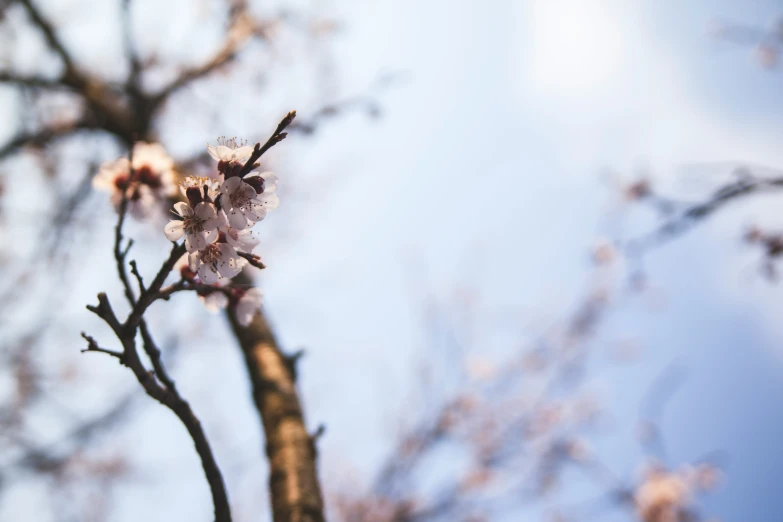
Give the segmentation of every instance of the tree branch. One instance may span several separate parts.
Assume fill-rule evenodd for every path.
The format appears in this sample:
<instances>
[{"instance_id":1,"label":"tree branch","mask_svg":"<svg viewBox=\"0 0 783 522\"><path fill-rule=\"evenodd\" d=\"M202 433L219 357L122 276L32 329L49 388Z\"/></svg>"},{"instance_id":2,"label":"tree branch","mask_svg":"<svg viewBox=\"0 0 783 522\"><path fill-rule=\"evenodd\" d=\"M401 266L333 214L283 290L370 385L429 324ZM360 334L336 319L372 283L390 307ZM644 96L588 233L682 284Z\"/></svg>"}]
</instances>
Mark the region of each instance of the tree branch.
<instances>
[{"instance_id":1,"label":"tree branch","mask_svg":"<svg viewBox=\"0 0 783 522\"><path fill-rule=\"evenodd\" d=\"M136 126L143 120L134 121L133 115L122 103L121 98L114 93L105 82L90 77L78 68L69 52L57 35L53 25L46 20L31 0L18 0L24 7L35 24L43 34L48 44L64 63L65 71L60 81L65 86L71 87L77 91L86 99L88 106L100 116L101 123L100 127L122 139L127 143L131 143L135 138Z\"/></svg>"},{"instance_id":2,"label":"tree branch","mask_svg":"<svg viewBox=\"0 0 783 522\"><path fill-rule=\"evenodd\" d=\"M214 56L202 65L184 70L176 79L150 99L150 111L154 112L159 106L175 92L189 85L193 82L208 75L234 60L245 43L255 34L259 34L259 31L255 29L246 12L246 6L243 4L231 14L233 20L227 32L226 40L223 45Z\"/></svg>"},{"instance_id":3,"label":"tree branch","mask_svg":"<svg viewBox=\"0 0 783 522\"><path fill-rule=\"evenodd\" d=\"M82 334L89 344L85 351L100 352L115 357L132 371L147 394L174 412L185 426L193 441L203 467L212 495L216 522L231 522L230 508L222 476L200 422L193 412L188 402L181 397L174 383L162 363L160 350L155 343L143 317L147 307L160 297L160 289L176 262L185 251L184 245L174 244L169 256L148 288L145 289L135 263L132 268L141 288L139 298L135 298L125 266L125 260L132 241L122 250L122 230L128 202L124 192L115 229L114 255L119 277L123 285L126 298L133 309L123 324L118 320L105 293L98 294L99 305L86 307L103 319L112 329L124 348L121 352L101 348L92 337ZM140 329L145 351L153 365L154 373L147 371L138 354L135 343L136 329Z\"/></svg>"},{"instance_id":4,"label":"tree branch","mask_svg":"<svg viewBox=\"0 0 783 522\"><path fill-rule=\"evenodd\" d=\"M81 130L102 130L98 127L85 121L81 121L74 124L47 128L36 132L20 134L0 147L0 160L17 152L21 149L28 146L42 147L46 146L59 139L70 136Z\"/></svg>"},{"instance_id":5,"label":"tree branch","mask_svg":"<svg viewBox=\"0 0 783 522\"><path fill-rule=\"evenodd\" d=\"M193 412L188 402L181 397L163 368L159 357L151 356L153 363L159 370L158 377L170 383L170 387L163 388L150 372L146 370L136 349L135 342L136 327L131 325L131 318L122 323L117 319L106 295L102 293L98 295L99 304L95 306L88 305L88 309L103 319L112 329L124 348L121 353L98 347L97 343L89 336L84 335L88 342L88 351L98 351L118 358L120 362L131 370L148 395L174 412L186 428L193 442L202 464L212 495L216 522L231 522L231 515L227 494L221 473L200 422ZM159 350L153 353L151 336L146 331L149 352L159 355ZM144 299L147 294L142 294L138 300Z\"/></svg>"},{"instance_id":6,"label":"tree branch","mask_svg":"<svg viewBox=\"0 0 783 522\"><path fill-rule=\"evenodd\" d=\"M744 170L738 170L739 179L725 185L714 192L712 196L702 202L686 205L670 217L666 217L663 223L650 233L629 242L626 246L628 252L637 255L651 248L672 240L680 236L699 223L705 221L717 211L732 202L753 194L776 191L783 189L783 177L757 177ZM666 198L656 197L651 199L658 205ZM667 204L667 208L673 207Z\"/></svg>"},{"instance_id":7,"label":"tree branch","mask_svg":"<svg viewBox=\"0 0 783 522\"><path fill-rule=\"evenodd\" d=\"M54 89L69 89L69 87L65 85L59 80L55 80L33 76L22 76L9 72L0 72L0 83L16 85L24 87Z\"/></svg>"}]
</instances>

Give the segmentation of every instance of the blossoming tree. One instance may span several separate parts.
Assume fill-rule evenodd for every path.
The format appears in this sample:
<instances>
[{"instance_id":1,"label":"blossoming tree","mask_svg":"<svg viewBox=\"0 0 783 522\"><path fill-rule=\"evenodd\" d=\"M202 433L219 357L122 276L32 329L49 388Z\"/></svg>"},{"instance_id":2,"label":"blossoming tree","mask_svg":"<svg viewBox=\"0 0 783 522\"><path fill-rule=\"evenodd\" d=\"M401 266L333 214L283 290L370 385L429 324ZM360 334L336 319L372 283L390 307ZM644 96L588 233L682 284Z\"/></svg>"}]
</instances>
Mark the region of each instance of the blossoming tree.
<instances>
[{"instance_id":1,"label":"blossoming tree","mask_svg":"<svg viewBox=\"0 0 783 522\"><path fill-rule=\"evenodd\" d=\"M204 62L189 65L150 88L157 60L140 55L129 14L133 2L122 2L126 70L119 82L86 69L63 41L56 20L32 0L17 0L0 4L0 8L12 22L22 20L40 35L57 66L45 74L3 68L0 81L31 97L31 106L40 107L63 93L75 116L35 120L35 125L23 126L0 149L0 159L32 152L44 170L51 167L58 200L52 223L55 244L75 220L92 187L100 192L116 212L112 245L112 268L119 280L119 292L102 292L88 308L104 322L113 337L86 329L84 351L112 358L128 369L145 393L172 413L186 430L196 450L210 492L216 521L236 520L223 469L204 427L204 414L193 407L173 377L159 331L152 327L153 310L171 313L173 295L198 298L208 310L223 312L241 352L264 437L269 470L269 498L274 522L319 522L325 519L325 503L331 504L333 520L391 522L501 519L522 503L539 500L563 479L565 468L577 468L598 485L602 500L643 522L681 522L699 520L698 495L713 489L720 474L719 463L703 460L670 465L648 464L633 482L618 480L595 453L588 438L601 410L583 387L593 341L617 289L603 283L593 288L554 332L513 353L502 368L478 360L460 360L453 391L418 395L422 416L413 416L372 483L356 489L318 482L316 446L321 430L308 429L296 384L297 354L282 349L262 309L263 295L250 274L265 268L258 231L266 224L267 214L278 207L278 185L287 185L265 167L266 153L290 132L312 133L321 120L340 111L337 105L325 106L303 121L288 112L267 140L253 145L223 137L192 158L174 161L159 134L171 105L174 119L186 117L194 103L176 107L176 98L198 82L254 65L254 44L275 40L275 31L292 17L258 18L244 1L226 2L227 29L222 42ZM654 204L664 221L649 243L679 235L732 199L783 186L779 178L740 175L737 181L719 189L708 201L683 208L657 194L646 179L622 187L626 201ZM26 442L19 419L37 392L39 382L29 348L39 330L15 342L11 360L17 392L0 419L7 432ZM21 444L15 466L55 477L56 489L62 487L68 466L80 460L79 450L59 454L36 444ZM457 447L469 454L469 466L448 476L436 491L424 495L416 477L440 451ZM82 180L73 184L74 173L61 173L73 162L56 156L57 145L84 137L87 142L98 142L100 151L122 149L108 158L93 153ZM127 236L128 220L172 243L155 266L141 265ZM124 398L102 416L79 423L70 436L78 447L88 446L95 433L128 410L130 398ZM592 256L599 271L618 262L620 255L649 247L646 239L620 248L610 241L600 242ZM747 239L763 246L771 259L783 252L781 236L753 229ZM89 467L99 479L123 472L122 459L108 460ZM654 417L643 425L648 452L663 439ZM586 515L583 506L566 506L552 516L558 520L579 520ZM31 277L22 270L10 286L22 289ZM234 118L222 100L216 114ZM14 294L4 294L3 302L13 302Z\"/></svg>"}]
</instances>

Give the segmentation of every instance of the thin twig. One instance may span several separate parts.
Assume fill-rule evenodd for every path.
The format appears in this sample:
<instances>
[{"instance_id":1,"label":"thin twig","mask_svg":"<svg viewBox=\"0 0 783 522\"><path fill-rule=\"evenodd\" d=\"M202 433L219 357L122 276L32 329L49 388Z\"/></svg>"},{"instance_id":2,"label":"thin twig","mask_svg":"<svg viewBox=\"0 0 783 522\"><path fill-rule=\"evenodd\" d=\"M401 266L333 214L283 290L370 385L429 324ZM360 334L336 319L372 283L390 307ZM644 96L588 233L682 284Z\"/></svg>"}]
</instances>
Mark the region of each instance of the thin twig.
<instances>
[{"instance_id":1,"label":"thin twig","mask_svg":"<svg viewBox=\"0 0 783 522\"><path fill-rule=\"evenodd\" d=\"M739 179L720 188L709 198L702 202L687 205L673 216L668 218L658 227L650 233L627 243L626 248L630 254L638 255L652 247L660 245L682 235L698 223L703 222L721 208L734 201L750 195L765 192L777 191L783 189L783 177L765 178L752 176L745 173Z\"/></svg>"},{"instance_id":2,"label":"thin twig","mask_svg":"<svg viewBox=\"0 0 783 522\"><path fill-rule=\"evenodd\" d=\"M123 358L123 353L112 350L103 348L99 346L96 340L92 337L81 331L81 335L88 343L88 347L82 350L82 352L98 352L107 354L111 356L116 357L122 364Z\"/></svg>"},{"instance_id":3,"label":"thin twig","mask_svg":"<svg viewBox=\"0 0 783 522\"><path fill-rule=\"evenodd\" d=\"M136 278L140 293L145 293L146 289L144 285L143 279L138 269L137 263L135 259L130 261L131 271L135 278Z\"/></svg>"},{"instance_id":4,"label":"thin twig","mask_svg":"<svg viewBox=\"0 0 783 522\"><path fill-rule=\"evenodd\" d=\"M243 166L239 173L239 177L243 177L257 167L256 162L265 152L287 137L287 133L283 132L293 121L296 116L296 110L289 112L280 122L274 132L266 142L262 145L259 143L256 144L251 155Z\"/></svg>"},{"instance_id":5,"label":"thin twig","mask_svg":"<svg viewBox=\"0 0 783 522\"><path fill-rule=\"evenodd\" d=\"M186 250L184 244L178 244L174 243L168 257L161 267L158 273L145 292L139 296L138 300L126 322L125 327L133 330L137 327L142 316L148 307L156 300L161 298L160 290L165 280L172 270L177 261L182 257Z\"/></svg>"}]
</instances>

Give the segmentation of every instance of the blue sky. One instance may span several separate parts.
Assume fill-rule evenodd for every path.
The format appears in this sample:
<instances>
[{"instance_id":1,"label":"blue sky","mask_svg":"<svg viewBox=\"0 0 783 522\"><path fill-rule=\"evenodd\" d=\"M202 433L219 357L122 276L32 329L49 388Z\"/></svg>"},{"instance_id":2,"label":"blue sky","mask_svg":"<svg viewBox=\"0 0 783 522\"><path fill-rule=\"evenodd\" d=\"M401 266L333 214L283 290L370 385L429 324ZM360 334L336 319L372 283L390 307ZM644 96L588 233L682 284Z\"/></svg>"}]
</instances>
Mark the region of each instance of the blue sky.
<instances>
[{"instance_id":1,"label":"blue sky","mask_svg":"<svg viewBox=\"0 0 783 522\"><path fill-rule=\"evenodd\" d=\"M309 235L275 281L267 272L270 300L284 301L276 315L287 340L315 346L305 366L304 392L317 397L311 417L330 403L347 404L373 419L405 406L392 392L405 382L407 342L416 335L415 308L405 261L428 267L426 283L446 297L451 286L477 286L486 306L536 308L555 315L579 295L586 272L586 254L593 238L604 233L608 196L599 174L607 166L631 176L638 167L650 169L661 186L695 197L725 178L725 168L685 168L694 164L742 160L780 166L780 74L761 69L751 50L709 40L706 29L714 18L767 27L778 12L773 2L595 2L593 8L566 0L553 2L490 2L479 8L464 2L340 3L348 29L338 44L338 63L347 84L363 85L384 68L407 71L408 82L384 96L384 119L369 128L362 120L340 122L316 143L311 168L351 169L352 186L337 190L319 218L322 228ZM680 242L651 255L647 268L668 306L655 314L638 306L610 321L609 331L638 337L645 348L643 363L631 368L597 370L608 379L619 432L606 443L608 458L618 472L631 477L638 464L632 421L650 384L673 360L689 369L689 379L667 409L664 424L675 465L719 447L730 455L727 484L705 504L723 519L767 520L783 507L774 492L764 493L783 461L777 442L783 429L776 405L781 389L780 332L775 328L780 289L759 279L754 258L738 241L743 227L752 219L776 226L775 201L738 206ZM337 357L347 375L376 388L391 409L360 401L352 390L332 389L318 368ZM306 297L315 328L304 328L295 313L297 288ZM382 441L382 429L359 439ZM351 444L354 455L374 442ZM334 433L351 424L336 417Z\"/></svg>"}]
</instances>

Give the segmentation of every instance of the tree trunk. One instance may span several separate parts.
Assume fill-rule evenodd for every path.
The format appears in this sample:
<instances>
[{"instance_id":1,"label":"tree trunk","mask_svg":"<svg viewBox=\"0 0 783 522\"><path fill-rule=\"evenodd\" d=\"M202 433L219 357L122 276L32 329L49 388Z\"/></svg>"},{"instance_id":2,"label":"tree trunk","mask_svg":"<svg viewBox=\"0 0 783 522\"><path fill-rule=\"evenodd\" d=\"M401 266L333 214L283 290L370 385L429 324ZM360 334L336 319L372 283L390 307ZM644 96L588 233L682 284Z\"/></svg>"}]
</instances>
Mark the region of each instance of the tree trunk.
<instances>
[{"instance_id":1,"label":"tree trunk","mask_svg":"<svg viewBox=\"0 0 783 522\"><path fill-rule=\"evenodd\" d=\"M261 417L266 439L266 451L270 466L270 493L274 522L324 522L323 500L318 479L314 439L306 429L303 413L295 383L294 361L283 353L263 313L258 315L246 329L238 324L235 316L229 307L228 317L245 357L246 365L252 386L254 402ZM240 285L253 283L248 277L241 273L234 282Z\"/></svg>"}]
</instances>

